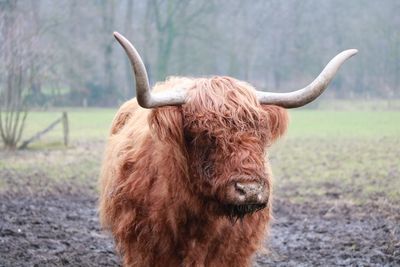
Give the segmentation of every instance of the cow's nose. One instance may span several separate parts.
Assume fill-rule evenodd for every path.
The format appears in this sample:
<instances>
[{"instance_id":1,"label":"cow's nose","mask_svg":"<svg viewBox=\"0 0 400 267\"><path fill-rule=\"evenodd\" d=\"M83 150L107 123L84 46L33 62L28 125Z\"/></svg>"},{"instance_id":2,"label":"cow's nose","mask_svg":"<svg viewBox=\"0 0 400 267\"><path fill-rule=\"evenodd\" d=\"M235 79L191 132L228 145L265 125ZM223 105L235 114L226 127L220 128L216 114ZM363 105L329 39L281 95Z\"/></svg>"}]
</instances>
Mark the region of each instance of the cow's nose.
<instances>
[{"instance_id":1,"label":"cow's nose","mask_svg":"<svg viewBox=\"0 0 400 267\"><path fill-rule=\"evenodd\" d=\"M236 192L238 195L238 199L241 200L246 203L265 203L267 200L268 193L265 189L264 185L258 182L236 182L235 185Z\"/></svg>"}]
</instances>

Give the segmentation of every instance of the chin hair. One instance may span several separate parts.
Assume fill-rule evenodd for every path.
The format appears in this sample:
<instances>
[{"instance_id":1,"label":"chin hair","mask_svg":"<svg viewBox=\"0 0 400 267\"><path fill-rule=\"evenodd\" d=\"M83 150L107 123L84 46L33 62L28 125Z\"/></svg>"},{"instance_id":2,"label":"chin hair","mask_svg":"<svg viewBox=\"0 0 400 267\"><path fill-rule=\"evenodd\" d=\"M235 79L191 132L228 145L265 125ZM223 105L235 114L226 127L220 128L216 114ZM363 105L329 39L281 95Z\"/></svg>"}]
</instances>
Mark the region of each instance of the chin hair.
<instances>
[{"instance_id":1,"label":"chin hair","mask_svg":"<svg viewBox=\"0 0 400 267\"><path fill-rule=\"evenodd\" d=\"M224 210L224 214L233 222L235 222L239 219L243 219L246 215L250 215L265 208L267 205L266 203L262 203L260 204L243 204L239 205L233 204L225 204L223 210Z\"/></svg>"}]
</instances>

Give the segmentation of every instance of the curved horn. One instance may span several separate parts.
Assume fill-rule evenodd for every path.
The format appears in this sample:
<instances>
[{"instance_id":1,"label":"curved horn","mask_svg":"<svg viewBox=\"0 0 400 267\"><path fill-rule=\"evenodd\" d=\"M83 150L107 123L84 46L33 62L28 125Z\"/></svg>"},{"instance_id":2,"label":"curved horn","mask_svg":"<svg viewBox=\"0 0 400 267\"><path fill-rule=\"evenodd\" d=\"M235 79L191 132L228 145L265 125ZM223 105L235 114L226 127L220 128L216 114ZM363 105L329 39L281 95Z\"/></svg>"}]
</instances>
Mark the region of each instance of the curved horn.
<instances>
[{"instance_id":1,"label":"curved horn","mask_svg":"<svg viewBox=\"0 0 400 267\"><path fill-rule=\"evenodd\" d=\"M354 55L359 51L355 49L350 49L342 52L333 58L327 65L314 81L307 86L299 90L287 93L277 93L257 91L257 95L258 99L261 104L268 104L280 106L286 108L295 108L303 106L311 102L321 95L327 87L342 64L348 59Z\"/></svg>"},{"instance_id":2,"label":"curved horn","mask_svg":"<svg viewBox=\"0 0 400 267\"><path fill-rule=\"evenodd\" d=\"M124 49L130 61L136 82L136 90L137 100L139 105L144 108L151 108L165 106L176 105L180 105L186 102L184 89L175 89L174 91L162 92L156 94L152 94L150 89L147 72L143 62L139 54L132 44L123 36L117 32L114 32L114 36Z\"/></svg>"}]
</instances>

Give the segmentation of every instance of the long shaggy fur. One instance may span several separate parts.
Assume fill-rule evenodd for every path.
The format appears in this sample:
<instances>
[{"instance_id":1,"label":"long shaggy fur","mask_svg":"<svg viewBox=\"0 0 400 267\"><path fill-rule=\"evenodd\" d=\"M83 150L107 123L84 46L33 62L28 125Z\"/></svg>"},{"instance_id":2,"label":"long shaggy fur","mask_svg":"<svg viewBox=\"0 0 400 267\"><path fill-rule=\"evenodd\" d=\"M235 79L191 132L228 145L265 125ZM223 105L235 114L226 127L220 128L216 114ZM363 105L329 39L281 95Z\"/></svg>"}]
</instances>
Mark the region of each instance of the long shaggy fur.
<instances>
[{"instance_id":1,"label":"long shaggy fur","mask_svg":"<svg viewBox=\"0 0 400 267\"><path fill-rule=\"evenodd\" d=\"M140 108L135 99L127 102L120 108L113 122L103 164L101 176L100 216L102 225L112 233L116 242L117 249L123 257L124 266L250 266L252 256L265 236L271 208L270 204L263 210L247 215L236 223L228 215L225 210L228 199L224 189L233 177L243 176L264 179L270 193L271 189L271 174L266 157L266 148L286 131L287 115L284 109L274 106L261 106L256 99L254 90L250 85L228 77L216 77L199 79L173 78L155 86L155 91L162 91L177 86L188 88L189 102L179 107L165 107L148 110Z\"/></svg>"}]
</instances>

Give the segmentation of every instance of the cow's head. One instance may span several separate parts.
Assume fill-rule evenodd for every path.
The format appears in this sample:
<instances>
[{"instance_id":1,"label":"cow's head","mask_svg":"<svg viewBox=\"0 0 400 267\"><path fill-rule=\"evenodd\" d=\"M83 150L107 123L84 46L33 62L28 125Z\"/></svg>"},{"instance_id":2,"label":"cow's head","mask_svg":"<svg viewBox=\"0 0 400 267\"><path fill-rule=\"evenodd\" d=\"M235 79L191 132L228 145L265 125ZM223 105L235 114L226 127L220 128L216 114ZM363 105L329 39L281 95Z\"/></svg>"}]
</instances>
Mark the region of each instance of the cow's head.
<instances>
[{"instance_id":1,"label":"cow's head","mask_svg":"<svg viewBox=\"0 0 400 267\"><path fill-rule=\"evenodd\" d=\"M302 89L288 93L273 93L257 91L250 85L229 77L222 77L187 79L183 82L177 82L175 87L170 90L155 93L151 93L145 67L138 53L129 41L119 34L115 33L116 38L126 51L132 65L136 81L137 101L142 108L158 108L154 113L151 119L155 129L162 138L170 138L175 135L175 142L184 149L184 154L187 159L187 167L188 177L192 191L212 203L216 203L220 211L232 217L241 217L250 212L254 212L267 206L270 193L270 172L266 156L266 148L285 132L287 124L287 114L285 108L294 108L302 106L316 99L325 89L343 62L358 51L354 49L344 51L331 60L318 77L309 85ZM172 108L159 108L165 106L172 106Z\"/></svg>"},{"instance_id":2,"label":"cow's head","mask_svg":"<svg viewBox=\"0 0 400 267\"><path fill-rule=\"evenodd\" d=\"M287 123L287 114L285 109L275 106L260 104L257 98L255 89L248 84L229 77L214 77L208 78L195 79L187 94L189 99L182 107L185 142L189 160L190 180L195 192L199 192L203 198L216 202L223 212L231 216L242 216L247 213L256 211L267 206L270 193L270 173L266 159L266 148L278 137L284 133Z\"/></svg>"}]
</instances>

